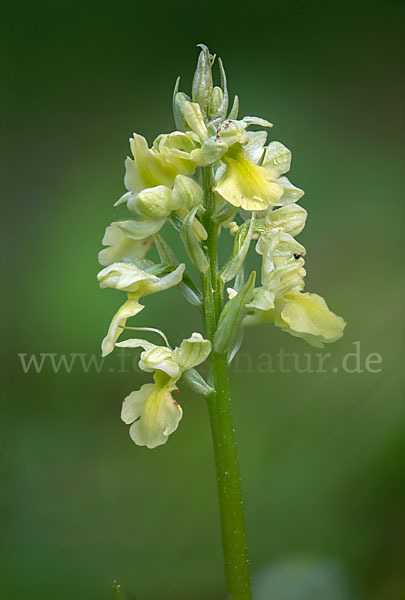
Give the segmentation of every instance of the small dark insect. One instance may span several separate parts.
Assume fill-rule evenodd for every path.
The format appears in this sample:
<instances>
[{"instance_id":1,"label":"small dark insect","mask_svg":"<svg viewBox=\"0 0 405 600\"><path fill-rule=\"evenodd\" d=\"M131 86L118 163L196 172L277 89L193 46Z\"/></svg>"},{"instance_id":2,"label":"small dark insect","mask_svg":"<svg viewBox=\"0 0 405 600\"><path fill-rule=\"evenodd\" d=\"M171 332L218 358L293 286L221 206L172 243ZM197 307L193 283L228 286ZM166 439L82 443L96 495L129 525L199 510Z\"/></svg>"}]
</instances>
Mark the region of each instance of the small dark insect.
<instances>
[{"instance_id":1,"label":"small dark insect","mask_svg":"<svg viewBox=\"0 0 405 600\"><path fill-rule=\"evenodd\" d=\"M294 259L298 260L301 256L300 254L294 253Z\"/></svg>"}]
</instances>

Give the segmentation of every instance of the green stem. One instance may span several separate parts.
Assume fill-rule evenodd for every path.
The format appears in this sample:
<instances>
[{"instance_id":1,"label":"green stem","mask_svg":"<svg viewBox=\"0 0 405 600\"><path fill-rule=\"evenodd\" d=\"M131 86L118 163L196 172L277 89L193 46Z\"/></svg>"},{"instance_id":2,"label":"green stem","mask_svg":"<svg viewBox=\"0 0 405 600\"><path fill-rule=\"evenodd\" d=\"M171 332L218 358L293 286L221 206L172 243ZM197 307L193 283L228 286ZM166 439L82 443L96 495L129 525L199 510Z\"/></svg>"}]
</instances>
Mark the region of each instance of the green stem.
<instances>
[{"instance_id":1,"label":"green stem","mask_svg":"<svg viewBox=\"0 0 405 600\"><path fill-rule=\"evenodd\" d=\"M212 351L211 356L212 382L215 391L207 397L215 457L225 570L228 593L231 600L252 600L241 487L238 457L231 410L228 376L228 359L226 354L220 354ZM217 249L218 227L212 218L214 210L214 200L212 192L212 170L205 167L204 174L206 209L206 226L208 231L207 254L210 265L209 272L201 276L204 299L204 317L207 336L213 341L223 303L222 287L218 275Z\"/></svg>"},{"instance_id":2,"label":"green stem","mask_svg":"<svg viewBox=\"0 0 405 600\"><path fill-rule=\"evenodd\" d=\"M206 206L206 219L208 238L207 242L208 250L208 258L210 266L210 277L213 294L213 299L215 310L215 317L217 322L221 313L223 301L222 292L222 287L220 284L218 276L218 264L217 249L220 226L214 221L212 217L215 211L215 198L212 192L213 182L213 170L208 167L204 169L204 182Z\"/></svg>"}]
</instances>

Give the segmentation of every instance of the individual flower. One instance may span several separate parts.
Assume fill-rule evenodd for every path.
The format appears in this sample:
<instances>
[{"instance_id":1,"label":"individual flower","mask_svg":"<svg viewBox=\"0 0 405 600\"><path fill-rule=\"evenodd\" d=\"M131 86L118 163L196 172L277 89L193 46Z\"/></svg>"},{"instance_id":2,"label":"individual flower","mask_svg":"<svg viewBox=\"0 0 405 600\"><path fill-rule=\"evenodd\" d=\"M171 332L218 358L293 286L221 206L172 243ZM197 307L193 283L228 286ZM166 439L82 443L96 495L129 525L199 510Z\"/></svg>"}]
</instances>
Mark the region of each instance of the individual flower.
<instances>
[{"instance_id":1,"label":"individual flower","mask_svg":"<svg viewBox=\"0 0 405 600\"><path fill-rule=\"evenodd\" d=\"M156 150L165 162L174 166L179 174L187 175L193 173L197 165L196 161L193 157L193 152L196 148L198 144L198 138L191 132L182 132L177 131L167 134L162 134L157 137L153 144L153 150Z\"/></svg>"},{"instance_id":2,"label":"individual flower","mask_svg":"<svg viewBox=\"0 0 405 600\"><path fill-rule=\"evenodd\" d=\"M138 267L132 263L118 262L110 265L101 270L98 275L98 278L101 288L109 287L128 292L128 299L120 308L114 316L112 320L106 336L103 340L102 345L102 356L104 357L113 351L115 343L124 329L127 319L139 313L145 307L138 302L143 297L169 288L177 285L181 282L185 266L184 264L180 264L176 269L166 275L159 277Z\"/></svg>"},{"instance_id":3,"label":"individual flower","mask_svg":"<svg viewBox=\"0 0 405 600\"><path fill-rule=\"evenodd\" d=\"M265 222L269 229L259 239L256 249L262 256L262 287L255 290L253 300L246 306L250 309L243 321L244 326L265 323L272 323L294 336L302 338L311 345L320 348L326 343L331 343L341 339L346 322L329 309L324 299L316 294L303 292L305 275L304 262L305 248L285 230L295 233L301 232L306 216L299 212L290 212L284 207L269 214L270 219ZM279 226L271 229L273 223Z\"/></svg>"},{"instance_id":4,"label":"individual flower","mask_svg":"<svg viewBox=\"0 0 405 600\"><path fill-rule=\"evenodd\" d=\"M262 211L274 206L280 206L299 200L304 192L292 184L283 174L289 170L291 161L291 152L279 142L272 142L265 148L266 132L246 132L245 129L250 123L268 127L272 125L266 121L253 117L246 117L241 121L228 121L223 123L218 130L218 135L222 141L228 141L229 149L221 158L223 165L217 172L215 190L224 200L237 207L250 211Z\"/></svg>"},{"instance_id":5,"label":"individual flower","mask_svg":"<svg viewBox=\"0 0 405 600\"><path fill-rule=\"evenodd\" d=\"M171 162L168 158L168 152L164 155L158 152L155 148L149 149L145 138L135 133L130 141L133 159L128 157L125 164L126 168L126 173L124 181L127 190L135 194L146 188L151 188L160 185L171 187L175 178L179 173L186 174L193 172L196 165L187 164L187 160L181 164L177 161Z\"/></svg>"},{"instance_id":6,"label":"individual flower","mask_svg":"<svg viewBox=\"0 0 405 600\"><path fill-rule=\"evenodd\" d=\"M122 198L127 200L128 208L137 212L142 216L142 220L127 221L126 223L131 223L131 235L138 235L143 238L156 233L162 228L168 218L172 213L176 213L184 219L192 209L201 205L203 196L203 189L193 178L181 175L177 175L172 189L165 186L159 186L143 190L138 195L124 195ZM196 218L193 225L196 234L200 240L206 239L207 234L201 223Z\"/></svg>"},{"instance_id":7,"label":"individual flower","mask_svg":"<svg viewBox=\"0 0 405 600\"><path fill-rule=\"evenodd\" d=\"M166 216L173 210L171 192L178 176L192 175L196 168L197 161L192 152L200 147L198 136L192 132L182 132L176 131L171 133L159 135L153 143L152 148L148 148L147 142L144 137L136 134L129 140L134 159L128 157L125 163L126 170L124 182L128 192L121 197L115 205L127 202L130 209L137 211L141 206L140 214L149 218L161 218Z\"/></svg>"},{"instance_id":8,"label":"individual flower","mask_svg":"<svg viewBox=\"0 0 405 600\"><path fill-rule=\"evenodd\" d=\"M101 265L107 266L115 262L131 262L137 259L143 259L153 242L152 235L139 239L139 232L131 231L131 221L125 221L112 223L106 229L102 242L107 247L99 252L98 259Z\"/></svg>"},{"instance_id":9,"label":"individual flower","mask_svg":"<svg viewBox=\"0 0 405 600\"><path fill-rule=\"evenodd\" d=\"M131 392L124 400L121 415L123 421L130 426L130 436L137 445L153 448L163 444L167 441L168 436L176 430L182 417L182 407L172 398L172 393L177 390L176 384L186 370L193 368L206 360L211 350L211 343L203 338L199 333L193 333L191 337L185 340L174 350L164 346L157 346L141 339L130 339L116 344L120 347L135 348L140 347L144 349L140 356L139 367L145 371L154 373L154 384L143 384L140 390Z\"/></svg>"},{"instance_id":10,"label":"individual flower","mask_svg":"<svg viewBox=\"0 0 405 600\"><path fill-rule=\"evenodd\" d=\"M260 304L253 302L246 306L255 309L242 321L245 326L269 323L274 324L293 336L301 338L314 347L321 348L327 343L332 343L341 338L346 324L342 317L338 316L329 309L324 299L319 295L312 293L298 291L272 300L270 296L266 297L258 295L259 299L268 301L267 307L264 301ZM265 292L272 293L259 287L261 295Z\"/></svg>"},{"instance_id":11,"label":"individual flower","mask_svg":"<svg viewBox=\"0 0 405 600\"><path fill-rule=\"evenodd\" d=\"M244 155L242 144L235 144L222 158L223 163L227 166L225 170L215 186L215 191L225 200L234 206L251 211L259 211L267 209L269 205L273 206L278 204L283 194L283 188L276 182L277 174L271 170L252 163Z\"/></svg>"}]
</instances>

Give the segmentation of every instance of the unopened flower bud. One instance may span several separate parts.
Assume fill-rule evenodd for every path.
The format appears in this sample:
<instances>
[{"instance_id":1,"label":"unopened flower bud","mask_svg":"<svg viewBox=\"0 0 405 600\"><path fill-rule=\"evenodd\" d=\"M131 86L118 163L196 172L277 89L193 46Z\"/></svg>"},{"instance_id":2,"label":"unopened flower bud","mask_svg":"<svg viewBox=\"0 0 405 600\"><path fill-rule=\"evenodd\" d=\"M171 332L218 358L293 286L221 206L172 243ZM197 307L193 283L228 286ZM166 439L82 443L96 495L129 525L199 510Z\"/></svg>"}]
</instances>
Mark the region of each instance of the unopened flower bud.
<instances>
[{"instance_id":1,"label":"unopened flower bud","mask_svg":"<svg viewBox=\"0 0 405 600\"><path fill-rule=\"evenodd\" d=\"M179 174L176 178L173 190L173 206L175 210L184 209L189 210L197 205L201 204L203 197L203 191L199 184L191 178Z\"/></svg>"},{"instance_id":2,"label":"unopened flower bud","mask_svg":"<svg viewBox=\"0 0 405 600\"><path fill-rule=\"evenodd\" d=\"M153 219L159 219L167 217L171 213L172 195L170 188L163 186L157 186L155 187L146 189L141 191L135 198L130 206L143 216Z\"/></svg>"},{"instance_id":3,"label":"unopened flower bud","mask_svg":"<svg viewBox=\"0 0 405 600\"><path fill-rule=\"evenodd\" d=\"M218 113L222 106L224 98L224 94L223 90L219 87L215 86L212 92L210 99L208 110L208 116L210 119L214 119L218 117Z\"/></svg>"},{"instance_id":4,"label":"unopened flower bud","mask_svg":"<svg viewBox=\"0 0 405 600\"><path fill-rule=\"evenodd\" d=\"M192 87L192 98L194 102L198 103L204 116L206 116L211 95L213 88L212 73L211 68L214 56L212 57L207 46L200 44L201 50L193 80Z\"/></svg>"}]
</instances>

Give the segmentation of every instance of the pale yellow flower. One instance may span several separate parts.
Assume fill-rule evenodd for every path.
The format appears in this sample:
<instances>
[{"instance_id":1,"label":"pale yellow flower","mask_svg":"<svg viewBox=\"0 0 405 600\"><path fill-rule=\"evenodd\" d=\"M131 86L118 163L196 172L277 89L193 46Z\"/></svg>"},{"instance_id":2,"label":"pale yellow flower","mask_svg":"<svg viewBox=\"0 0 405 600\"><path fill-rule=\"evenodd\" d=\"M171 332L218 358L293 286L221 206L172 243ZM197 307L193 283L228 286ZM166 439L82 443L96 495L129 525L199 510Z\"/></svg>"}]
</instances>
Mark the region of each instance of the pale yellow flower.
<instances>
[{"instance_id":1,"label":"pale yellow flower","mask_svg":"<svg viewBox=\"0 0 405 600\"><path fill-rule=\"evenodd\" d=\"M127 191L137 194L144 189L161 185L171 188L177 175L181 174L186 175L193 173L197 165L190 154L195 145L190 136L181 132L175 132L170 134L165 134L158 137L153 147L149 150L147 142L144 137L134 134L130 141L133 159L128 157L125 164L126 172L124 181Z\"/></svg>"},{"instance_id":2,"label":"pale yellow flower","mask_svg":"<svg viewBox=\"0 0 405 600\"><path fill-rule=\"evenodd\" d=\"M283 194L283 189L281 185L276 182L278 175L275 171L262 167L251 162L244 156L243 148L240 144L236 144L221 158L226 166L226 170L215 186L215 191L225 200L234 206L239 207L251 211L259 211L267 209L269 205L274 206L278 204Z\"/></svg>"},{"instance_id":3,"label":"pale yellow flower","mask_svg":"<svg viewBox=\"0 0 405 600\"><path fill-rule=\"evenodd\" d=\"M341 339L346 322L331 311L322 297L316 294L303 292L305 275L304 262L305 248L294 239L286 230L297 232L301 231L306 215L298 211L287 211L283 208L278 216L275 210L272 222L280 226L259 239L256 249L262 256L262 288L255 289L254 298L247 307L251 309L243 321L244 326L266 323L272 323L296 337L300 337L313 346L320 348L326 343L331 343ZM271 222L267 224L271 227Z\"/></svg>"},{"instance_id":4,"label":"pale yellow flower","mask_svg":"<svg viewBox=\"0 0 405 600\"><path fill-rule=\"evenodd\" d=\"M169 288L179 284L181 282L185 266L184 264L180 264L176 269L163 277L159 277L143 270L131 263L118 262L108 266L98 273L98 279L102 288L109 287L128 292L128 299L121 307L114 316L109 327L107 334L102 343L102 356L106 356L113 351L115 343L124 329L127 319L139 313L145 307L138 302L143 297Z\"/></svg>"},{"instance_id":5,"label":"pale yellow flower","mask_svg":"<svg viewBox=\"0 0 405 600\"><path fill-rule=\"evenodd\" d=\"M133 348L141 347L145 350L141 354L139 366L144 371L154 373L154 384L144 384L138 391L133 392L124 400L121 417L126 424L130 424L130 436L137 445L146 446L152 448L164 444L167 440L168 436L176 430L182 417L182 407L172 398L172 392L177 390L176 384L184 372L202 363L208 356L211 350L211 343L203 338L199 333L193 333L191 337L182 341L181 345L173 350L164 346L157 346L142 339L129 339L116 344L120 347Z\"/></svg>"}]
</instances>

